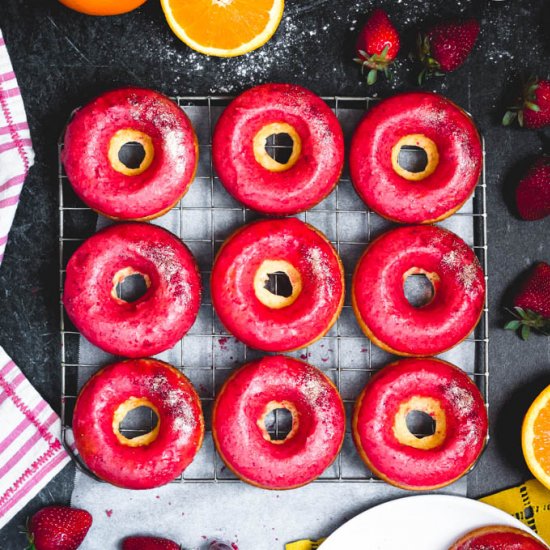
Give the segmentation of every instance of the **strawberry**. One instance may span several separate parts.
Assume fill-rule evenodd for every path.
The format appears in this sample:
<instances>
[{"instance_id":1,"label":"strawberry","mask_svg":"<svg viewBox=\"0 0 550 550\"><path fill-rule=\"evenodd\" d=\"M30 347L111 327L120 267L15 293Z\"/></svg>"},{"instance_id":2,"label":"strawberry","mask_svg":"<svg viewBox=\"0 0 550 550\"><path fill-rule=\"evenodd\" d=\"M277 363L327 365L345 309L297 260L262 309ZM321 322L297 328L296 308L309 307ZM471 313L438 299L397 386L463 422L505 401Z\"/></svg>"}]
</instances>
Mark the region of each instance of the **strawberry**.
<instances>
[{"instance_id":1,"label":"strawberry","mask_svg":"<svg viewBox=\"0 0 550 550\"><path fill-rule=\"evenodd\" d=\"M127 537L123 542L122 547L123 550L180 550L180 546L174 542L165 538L145 537L145 536Z\"/></svg>"},{"instance_id":2,"label":"strawberry","mask_svg":"<svg viewBox=\"0 0 550 550\"><path fill-rule=\"evenodd\" d=\"M381 9L375 9L363 27L358 37L356 45L357 57L353 60L360 64L363 72L368 68L367 78L367 82L370 86L375 83L377 79L377 71L384 71L387 77L390 78L389 66L395 59L399 50L400 44L399 34L391 22L386 12Z\"/></svg>"},{"instance_id":3,"label":"strawberry","mask_svg":"<svg viewBox=\"0 0 550 550\"><path fill-rule=\"evenodd\" d=\"M516 318L506 324L505 328L511 330L521 330L521 337L526 341L532 329L536 330L546 335L550 335L550 264L543 262L537 263L531 273L522 286L519 293L516 297L514 303L514 312L512 312Z\"/></svg>"},{"instance_id":4,"label":"strawberry","mask_svg":"<svg viewBox=\"0 0 550 550\"><path fill-rule=\"evenodd\" d=\"M424 34L420 33L417 40L418 56L424 67L418 77L418 81L421 85L425 77L436 76L442 76L447 73L455 70L465 62L474 46L480 31L480 24L475 18L463 21L454 20L439 23Z\"/></svg>"},{"instance_id":5,"label":"strawberry","mask_svg":"<svg viewBox=\"0 0 550 550\"><path fill-rule=\"evenodd\" d=\"M28 523L29 539L30 545L29 550L76 550L82 543L92 524L92 517L87 511L58 505L52 505L44 508L34 514Z\"/></svg>"},{"instance_id":6,"label":"strawberry","mask_svg":"<svg viewBox=\"0 0 550 550\"><path fill-rule=\"evenodd\" d=\"M537 160L529 170L525 176L520 182L516 190L516 198L517 206L520 216L526 220L538 220L544 218L550 214L550 156L544 155Z\"/></svg>"},{"instance_id":7,"label":"strawberry","mask_svg":"<svg viewBox=\"0 0 550 550\"><path fill-rule=\"evenodd\" d=\"M522 95L519 99L519 105L509 107L502 120L503 125L508 126L517 118L519 125L523 127L536 129L545 127L550 125L550 80L540 80L536 77L531 77L524 86Z\"/></svg>"}]
</instances>

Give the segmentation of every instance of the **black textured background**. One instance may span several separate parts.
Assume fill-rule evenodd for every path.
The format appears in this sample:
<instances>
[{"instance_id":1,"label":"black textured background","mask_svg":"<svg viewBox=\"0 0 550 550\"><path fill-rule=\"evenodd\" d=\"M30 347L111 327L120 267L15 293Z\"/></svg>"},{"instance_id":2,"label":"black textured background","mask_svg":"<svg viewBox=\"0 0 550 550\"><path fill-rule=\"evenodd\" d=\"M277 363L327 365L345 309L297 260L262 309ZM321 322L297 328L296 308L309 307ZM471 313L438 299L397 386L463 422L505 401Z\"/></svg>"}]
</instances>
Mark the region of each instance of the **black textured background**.
<instances>
[{"instance_id":1,"label":"black textured background","mask_svg":"<svg viewBox=\"0 0 550 550\"><path fill-rule=\"evenodd\" d=\"M502 128L498 123L518 77L532 72L550 78L550 2L521 0L390 0L373 2L365 0L288 0L284 19L275 37L264 48L245 57L226 60L207 58L188 49L169 30L157 0L150 0L138 11L119 17L93 18L70 11L53 0L0 0L0 23L24 97L37 157L25 186L0 274L0 342L44 397L58 410L59 374L56 141L70 110L103 91L122 84L148 86L169 94L237 93L252 85L267 81L289 81L305 85L320 94L366 95L366 89L352 60L354 39L368 12L375 6L385 7L404 38L396 78L391 86L382 81L371 91L383 97L396 91L415 88L415 69L405 54L413 47L416 28L441 17L461 14L478 16L483 27L475 52L461 69L442 80L430 81L426 88L445 94L471 112L485 135L487 151L491 330L490 367L492 439L476 470L469 476L469 492L473 498L530 478L521 455L519 433L522 417L533 397L550 382L550 339L538 335L526 343L501 328L515 283L535 260L550 260L550 221L526 222L518 220L509 197L520 174L533 156L550 147L550 133ZM18 530L25 517L46 503L70 501L73 468L68 467L0 533L1 550L21 549L25 544Z\"/></svg>"}]
</instances>

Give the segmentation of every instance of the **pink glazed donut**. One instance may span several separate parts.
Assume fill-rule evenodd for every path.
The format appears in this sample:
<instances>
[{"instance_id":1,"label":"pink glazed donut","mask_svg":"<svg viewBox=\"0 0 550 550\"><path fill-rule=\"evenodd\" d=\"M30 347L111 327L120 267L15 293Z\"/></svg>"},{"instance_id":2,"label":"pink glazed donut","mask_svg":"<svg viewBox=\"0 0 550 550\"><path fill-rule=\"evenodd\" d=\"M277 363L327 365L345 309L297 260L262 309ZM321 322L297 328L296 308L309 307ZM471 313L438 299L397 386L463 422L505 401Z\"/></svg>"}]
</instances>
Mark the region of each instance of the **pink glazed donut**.
<instances>
[{"instance_id":1,"label":"pink glazed donut","mask_svg":"<svg viewBox=\"0 0 550 550\"><path fill-rule=\"evenodd\" d=\"M358 194L370 208L384 217L400 223L430 223L442 220L457 211L467 200L473 192L481 173L483 157L481 139L477 129L469 115L449 100L437 94L426 92L410 92L396 95L380 102L370 109L358 126L351 143L350 164L350 175ZM408 171L399 165L399 154L403 146L419 147L426 152L427 164L421 172Z\"/></svg>"},{"instance_id":2,"label":"pink glazed donut","mask_svg":"<svg viewBox=\"0 0 550 550\"><path fill-rule=\"evenodd\" d=\"M342 129L335 115L323 100L305 88L289 84L264 84L253 88L240 95L225 109L216 126L213 138L213 163L220 180L231 195L250 208L271 215L288 215L309 209L326 197L334 188L340 176L344 161L344 142ZM292 154L286 163L277 162L266 152L266 140L270 135L287 134L293 140Z\"/></svg>"},{"instance_id":3,"label":"pink glazed donut","mask_svg":"<svg viewBox=\"0 0 550 550\"><path fill-rule=\"evenodd\" d=\"M356 402L352 425L353 436L361 457L374 474L391 484L408 490L431 490L448 485L464 475L477 460L483 449L487 438L488 426L487 414L482 397L477 387L463 371L447 362L433 358L413 358L400 360L381 369L369 381ZM413 411L420 411L432 417L435 422L434 434L419 438L410 432L406 423L408 414Z\"/></svg>"},{"instance_id":4,"label":"pink glazed donut","mask_svg":"<svg viewBox=\"0 0 550 550\"><path fill-rule=\"evenodd\" d=\"M352 304L359 323L365 334L377 345L385 350L398 355L417 356L437 355L461 342L475 328L483 311L485 295L485 281L483 271L473 250L459 237L450 231L434 226L404 226L384 233L370 244L357 265L352 284ZM408 302L404 290L404 283L410 275L424 274L432 284L434 293L432 300L422 307L415 307Z\"/></svg>"},{"instance_id":5,"label":"pink glazed donut","mask_svg":"<svg viewBox=\"0 0 550 550\"><path fill-rule=\"evenodd\" d=\"M134 489L148 489L166 484L178 476L192 461L201 446L204 435L204 422L199 398L191 383L180 371L168 364L154 359L137 359L124 361L106 366L93 376L81 390L75 407L72 426L77 450L84 463L100 478L119 487ZM148 407L156 414L158 421L152 431L130 439L121 433L120 425L126 414L139 407Z\"/></svg>"},{"instance_id":6,"label":"pink glazed donut","mask_svg":"<svg viewBox=\"0 0 550 550\"><path fill-rule=\"evenodd\" d=\"M77 111L66 129L62 159L68 178L78 196L94 210L110 218L125 220L147 220L162 215L173 207L187 191L193 180L198 162L198 143L193 127L184 112L170 99L154 91L138 88L124 88L105 93ZM137 143L143 148L144 156L137 167L128 167L119 158L120 151L127 143Z\"/></svg>"},{"instance_id":7,"label":"pink glazed donut","mask_svg":"<svg viewBox=\"0 0 550 550\"><path fill-rule=\"evenodd\" d=\"M311 226L295 218L255 221L241 228L226 240L216 257L212 271L211 290L213 305L222 323L231 333L250 347L272 352L282 352L306 347L326 334L334 324L343 306L344 294L344 271L336 251L324 235ZM286 274L292 291L286 296L273 294L265 287L271 276L276 273Z\"/></svg>"},{"instance_id":8,"label":"pink glazed donut","mask_svg":"<svg viewBox=\"0 0 550 550\"><path fill-rule=\"evenodd\" d=\"M214 403L212 432L217 449L227 466L242 480L265 489L289 489L301 486L314 480L334 461L343 443L345 431L345 415L343 403L337 389L327 376L315 367L298 360L282 356L270 356L247 364L235 371L223 386ZM292 413L292 428L284 440L272 440L265 426L265 418L271 411L283 408Z\"/></svg>"},{"instance_id":9,"label":"pink glazed donut","mask_svg":"<svg viewBox=\"0 0 550 550\"><path fill-rule=\"evenodd\" d=\"M188 248L176 237L165 229L147 223L127 223L111 226L93 235L80 246L67 264L63 301L68 315L78 330L93 344L112 354L133 358L154 355L172 347L180 340L193 324L199 311L201 292L201 279L196 262ZM148 287L144 295L134 302L127 302L117 297L116 286L127 277L140 273Z\"/></svg>"}]
</instances>

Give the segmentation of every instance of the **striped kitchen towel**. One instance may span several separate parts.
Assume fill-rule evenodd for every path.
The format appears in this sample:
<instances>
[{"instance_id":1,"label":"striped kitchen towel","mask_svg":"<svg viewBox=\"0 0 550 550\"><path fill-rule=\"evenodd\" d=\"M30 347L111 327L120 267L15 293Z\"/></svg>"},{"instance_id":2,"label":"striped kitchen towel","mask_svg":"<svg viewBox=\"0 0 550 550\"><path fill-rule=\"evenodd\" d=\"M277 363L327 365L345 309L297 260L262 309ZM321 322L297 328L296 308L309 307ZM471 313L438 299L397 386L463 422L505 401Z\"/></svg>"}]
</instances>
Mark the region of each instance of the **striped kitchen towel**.
<instances>
[{"instance_id":1,"label":"striped kitchen towel","mask_svg":"<svg viewBox=\"0 0 550 550\"><path fill-rule=\"evenodd\" d=\"M69 462L69 458L59 440L60 426L59 417L41 397L29 382L21 371L0 346L0 529L31 499Z\"/></svg>"},{"instance_id":2,"label":"striped kitchen towel","mask_svg":"<svg viewBox=\"0 0 550 550\"><path fill-rule=\"evenodd\" d=\"M22 99L1 30L0 31L0 266L3 258L9 231L11 227L19 199L20 194L27 172L33 163L34 157L29 129Z\"/></svg>"}]
</instances>

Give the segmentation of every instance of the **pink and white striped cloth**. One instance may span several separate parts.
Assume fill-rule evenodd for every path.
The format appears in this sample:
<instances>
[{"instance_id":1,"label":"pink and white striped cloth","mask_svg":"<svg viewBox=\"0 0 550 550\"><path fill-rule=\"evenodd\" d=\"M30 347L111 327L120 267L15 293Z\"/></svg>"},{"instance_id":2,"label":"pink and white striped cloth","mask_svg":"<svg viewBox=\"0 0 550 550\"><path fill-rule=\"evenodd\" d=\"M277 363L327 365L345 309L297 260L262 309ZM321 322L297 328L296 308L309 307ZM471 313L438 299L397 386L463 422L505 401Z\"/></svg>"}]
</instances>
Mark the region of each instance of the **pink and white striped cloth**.
<instances>
[{"instance_id":1,"label":"pink and white striped cloth","mask_svg":"<svg viewBox=\"0 0 550 550\"><path fill-rule=\"evenodd\" d=\"M0 29L0 266L3 259L9 231L11 227L19 199L20 194L26 175L34 160L34 154L24 107L20 92L3 37Z\"/></svg>"},{"instance_id":2,"label":"pink and white striped cloth","mask_svg":"<svg viewBox=\"0 0 550 550\"><path fill-rule=\"evenodd\" d=\"M0 529L59 472L70 460L59 440L60 421L58 416L37 392L1 347L0 349Z\"/></svg>"}]
</instances>

